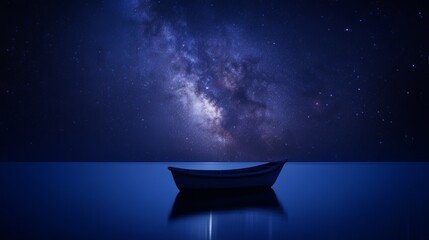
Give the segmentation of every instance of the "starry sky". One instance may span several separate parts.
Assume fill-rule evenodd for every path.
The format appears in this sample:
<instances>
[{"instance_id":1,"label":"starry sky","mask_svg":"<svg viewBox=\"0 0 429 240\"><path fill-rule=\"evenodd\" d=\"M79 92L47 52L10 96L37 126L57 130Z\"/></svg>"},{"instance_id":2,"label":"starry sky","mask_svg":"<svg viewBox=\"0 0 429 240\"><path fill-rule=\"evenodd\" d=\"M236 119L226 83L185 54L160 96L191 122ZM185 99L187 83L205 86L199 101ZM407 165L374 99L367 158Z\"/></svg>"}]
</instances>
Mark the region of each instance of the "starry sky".
<instances>
[{"instance_id":1,"label":"starry sky","mask_svg":"<svg viewBox=\"0 0 429 240\"><path fill-rule=\"evenodd\" d=\"M292 161L419 161L428 159L429 111L429 10L423 1L287 1L197 1L108 0L104 1L7 1L2 8L2 34L1 53L3 61L0 85L0 161L272 161L287 158Z\"/></svg>"}]
</instances>

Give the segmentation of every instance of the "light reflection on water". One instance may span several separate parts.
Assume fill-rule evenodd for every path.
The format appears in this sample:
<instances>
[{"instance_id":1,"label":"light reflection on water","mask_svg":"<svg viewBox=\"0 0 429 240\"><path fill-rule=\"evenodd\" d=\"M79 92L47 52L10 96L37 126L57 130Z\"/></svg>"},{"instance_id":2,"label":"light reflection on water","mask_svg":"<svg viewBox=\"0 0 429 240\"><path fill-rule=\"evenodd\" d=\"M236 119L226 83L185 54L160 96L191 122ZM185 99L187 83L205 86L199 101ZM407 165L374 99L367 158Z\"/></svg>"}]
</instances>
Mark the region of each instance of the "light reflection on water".
<instances>
[{"instance_id":1,"label":"light reflection on water","mask_svg":"<svg viewBox=\"0 0 429 240\"><path fill-rule=\"evenodd\" d=\"M269 239L273 239L273 231L277 231L272 226L273 221L282 221L282 219L277 215L267 212L250 210L248 211L235 211L220 213L209 212L207 215L200 215L175 221L171 224L176 226L178 230L185 238L194 239Z\"/></svg>"},{"instance_id":2,"label":"light reflection on water","mask_svg":"<svg viewBox=\"0 0 429 240\"><path fill-rule=\"evenodd\" d=\"M239 193L228 196L188 196L178 192L167 166L204 169L222 169L252 166L257 163L47 163L0 163L0 239L31 239L35 238L54 239L191 239L399 239L429 239L429 163L286 163L272 191L258 193Z\"/></svg>"},{"instance_id":3,"label":"light reflection on water","mask_svg":"<svg viewBox=\"0 0 429 240\"><path fill-rule=\"evenodd\" d=\"M228 236L232 232L238 233L237 237L255 238L258 234L260 238L271 239L272 235L272 221L287 221L287 214L276 196L275 191L271 189L266 190L249 191L202 193L197 193L179 192L176 197L169 216L169 224L179 224L188 236L196 237L198 239L221 239ZM198 232L203 233L199 236L194 236L189 231L194 232ZM195 230L197 226L201 229ZM207 229L208 234L203 230Z\"/></svg>"}]
</instances>

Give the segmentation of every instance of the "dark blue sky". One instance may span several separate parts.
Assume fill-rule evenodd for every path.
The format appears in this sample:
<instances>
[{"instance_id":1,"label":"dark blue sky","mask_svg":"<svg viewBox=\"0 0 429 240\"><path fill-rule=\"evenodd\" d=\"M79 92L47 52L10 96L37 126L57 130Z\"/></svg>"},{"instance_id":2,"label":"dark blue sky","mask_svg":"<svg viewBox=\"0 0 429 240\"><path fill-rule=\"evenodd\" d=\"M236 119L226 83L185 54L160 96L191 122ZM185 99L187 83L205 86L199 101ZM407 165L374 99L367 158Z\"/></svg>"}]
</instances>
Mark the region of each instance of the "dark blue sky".
<instances>
[{"instance_id":1,"label":"dark blue sky","mask_svg":"<svg viewBox=\"0 0 429 240\"><path fill-rule=\"evenodd\" d=\"M9 0L2 9L2 79L0 83L0 161L257 161L276 160L286 157L293 161L404 161L423 160L427 157L429 110L428 88L429 72L429 12L423 1L395 3L388 1L316 1L163 1L77 1L65 3L54 1L29 2Z\"/></svg>"}]
</instances>

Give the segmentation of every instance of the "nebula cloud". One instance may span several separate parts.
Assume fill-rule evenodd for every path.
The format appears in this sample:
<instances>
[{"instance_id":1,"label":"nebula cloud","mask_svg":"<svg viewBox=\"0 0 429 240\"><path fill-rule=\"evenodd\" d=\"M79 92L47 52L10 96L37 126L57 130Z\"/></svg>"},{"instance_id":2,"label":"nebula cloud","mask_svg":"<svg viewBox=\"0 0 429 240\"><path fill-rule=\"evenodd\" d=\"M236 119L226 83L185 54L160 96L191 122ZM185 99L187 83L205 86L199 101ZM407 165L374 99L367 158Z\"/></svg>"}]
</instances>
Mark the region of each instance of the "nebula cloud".
<instances>
[{"instance_id":1,"label":"nebula cloud","mask_svg":"<svg viewBox=\"0 0 429 240\"><path fill-rule=\"evenodd\" d=\"M201 34L191 31L185 17L178 14L174 17L170 18L161 17L150 1L134 2L132 6L134 19L138 22L141 30L142 68L146 71L162 71L162 79L158 79L163 89L163 93L172 96L170 104L175 104L179 107L175 110L189 123L188 127L199 129L198 134L207 136L208 145L220 145L222 150L231 153L226 157L232 160L252 156L260 158L264 154L264 160L278 157L284 153L284 120L282 116L284 106L275 103L283 96L274 80L264 69L262 65L263 59L259 49L242 44L249 42L241 35L239 26L224 24ZM153 66L161 64L161 70L159 66Z\"/></svg>"}]
</instances>

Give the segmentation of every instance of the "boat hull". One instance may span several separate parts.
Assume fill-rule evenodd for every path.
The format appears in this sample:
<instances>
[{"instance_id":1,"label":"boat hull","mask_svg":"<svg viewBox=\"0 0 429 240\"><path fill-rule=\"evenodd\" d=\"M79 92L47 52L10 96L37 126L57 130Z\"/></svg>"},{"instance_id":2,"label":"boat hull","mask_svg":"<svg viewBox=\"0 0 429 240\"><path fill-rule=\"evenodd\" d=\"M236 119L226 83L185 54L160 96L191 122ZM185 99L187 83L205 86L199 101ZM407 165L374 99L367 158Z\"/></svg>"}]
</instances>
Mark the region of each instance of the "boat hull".
<instances>
[{"instance_id":1,"label":"boat hull","mask_svg":"<svg viewBox=\"0 0 429 240\"><path fill-rule=\"evenodd\" d=\"M169 169L172 173L177 188L182 191L209 190L223 190L246 189L258 189L271 188L281 171L285 161L272 166L267 166L268 164L261 165L261 169L258 169L259 166L251 168L246 173L246 169L228 170L213 171L201 170L202 171L194 170L187 170L187 173L184 169L170 168Z\"/></svg>"}]
</instances>

